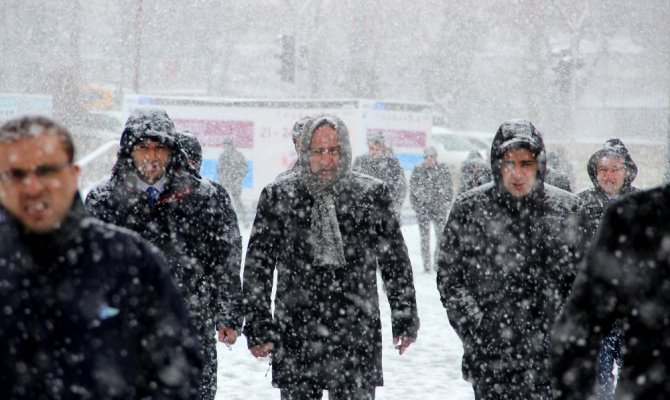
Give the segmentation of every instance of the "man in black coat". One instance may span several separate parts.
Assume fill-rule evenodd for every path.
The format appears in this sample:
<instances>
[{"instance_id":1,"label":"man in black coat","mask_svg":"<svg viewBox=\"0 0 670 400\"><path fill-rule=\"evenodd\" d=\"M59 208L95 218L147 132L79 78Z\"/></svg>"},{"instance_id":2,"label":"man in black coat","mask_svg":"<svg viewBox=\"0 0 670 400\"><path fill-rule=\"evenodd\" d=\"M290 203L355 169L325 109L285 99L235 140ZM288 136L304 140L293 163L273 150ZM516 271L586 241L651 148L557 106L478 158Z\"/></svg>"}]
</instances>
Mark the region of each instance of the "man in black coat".
<instances>
[{"instance_id":1,"label":"man in black coat","mask_svg":"<svg viewBox=\"0 0 670 400\"><path fill-rule=\"evenodd\" d=\"M421 245L421 253L425 272L431 272L430 229L432 222L436 233L436 242L439 246L453 194L451 175L446 165L437 161L437 152L434 147L429 147L424 150L424 161L416 166L412 172L410 179L410 202L415 210L419 229Z\"/></svg>"},{"instance_id":2,"label":"man in black coat","mask_svg":"<svg viewBox=\"0 0 670 400\"><path fill-rule=\"evenodd\" d=\"M547 337L550 326L569 291L582 248L581 220L577 198L571 194L544 183L545 165L544 145L540 134L530 122L525 120L511 120L502 124L494 137L491 152L491 165L493 181L460 195L452 206L443 237L438 263L437 286L450 322L464 344L463 377L473 384L476 399L550 399L551 395Z\"/></svg>"},{"instance_id":3,"label":"man in black coat","mask_svg":"<svg viewBox=\"0 0 670 400\"><path fill-rule=\"evenodd\" d=\"M372 132L367 139L368 148L369 152L356 158L353 165L353 170L359 172L375 177L388 185L392 197L395 214L399 219L401 209L406 195L407 187L404 172L399 162L393 155L386 146L384 135L380 132Z\"/></svg>"},{"instance_id":4,"label":"man in black coat","mask_svg":"<svg viewBox=\"0 0 670 400\"><path fill-rule=\"evenodd\" d=\"M176 138L176 132L172 122L164 111L153 109L139 109L130 114L121 138L121 144L112 179L89 193L86 204L91 213L104 221L136 231L163 251L167 259L173 276L189 307L200 333L205 361L201 398L213 400L216 390L216 342L213 337L216 329L220 341L233 344L242 322L239 307L241 291L240 283L241 243L236 217L226 192L219 190L208 181L200 178L198 172L186 162L186 155Z\"/></svg>"},{"instance_id":5,"label":"man in black coat","mask_svg":"<svg viewBox=\"0 0 670 400\"><path fill-rule=\"evenodd\" d=\"M0 225L0 302L4 310L0 324L0 393L7 399L136 399L191 398L197 393L202 365L196 331L189 319L186 307L170 277L163 257L155 248L135 234L101 222L87 215L77 192L78 167L73 164L74 147L69 131L48 119L41 117L26 117L8 122L0 128L0 196L4 219Z\"/></svg>"},{"instance_id":6,"label":"man in black coat","mask_svg":"<svg viewBox=\"0 0 670 400\"><path fill-rule=\"evenodd\" d=\"M586 258L585 267L581 269L559 319L554 326L552 342L553 362L553 381L558 399L595 399L596 360L603 337L610 332L615 321L621 320L624 334L623 360L614 398L656 400L670 398L670 381L667 376L670 369L670 277L670 185L625 196L606 209L601 226Z\"/></svg>"},{"instance_id":7,"label":"man in black coat","mask_svg":"<svg viewBox=\"0 0 670 400\"><path fill-rule=\"evenodd\" d=\"M397 219L393 215L392 201L386 185L371 177L351 171L351 150L347 129L341 120L332 116L321 116L310 121L303 131L299 173L274 182L262 191L246 255L243 280L246 317L244 332L251 352L256 358L272 355L273 385L280 388L282 400L321 399L323 390L329 390L330 399L374 399L375 387L383 384L382 369L381 328L376 271L379 267L391 308L393 338L401 355L415 339L419 326L411 266ZM274 319L271 311L271 296L274 270L277 274Z\"/></svg>"},{"instance_id":8,"label":"man in black coat","mask_svg":"<svg viewBox=\"0 0 670 400\"><path fill-rule=\"evenodd\" d=\"M594 187L583 191L577 194L581 204L588 217L588 235L589 239L594 236L598 228L605 209L608 205L619 197L639 190L631 185L637 175L638 169L628 150L620 139L613 138L609 140L589 158L587 165L587 171Z\"/></svg>"}]
</instances>

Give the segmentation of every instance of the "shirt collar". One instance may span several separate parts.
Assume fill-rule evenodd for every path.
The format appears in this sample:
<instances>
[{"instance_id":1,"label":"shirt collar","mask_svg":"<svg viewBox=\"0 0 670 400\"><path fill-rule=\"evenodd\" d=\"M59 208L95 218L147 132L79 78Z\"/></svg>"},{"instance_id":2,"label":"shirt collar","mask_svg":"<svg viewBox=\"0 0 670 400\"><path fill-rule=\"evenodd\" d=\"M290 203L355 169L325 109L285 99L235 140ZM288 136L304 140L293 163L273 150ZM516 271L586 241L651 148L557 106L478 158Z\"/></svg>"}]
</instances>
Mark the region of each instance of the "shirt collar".
<instances>
[{"instance_id":1,"label":"shirt collar","mask_svg":"<svg viewBox=\"0 0 670 400\"><path fill-rule=\"evenodd\" d=\"M165 175L163 177L153 184L151 185L142 180L138 175L137 178L136 186L139 190L144 192L147 188L152 187L156 188L157 189L159 193L163 191L165 186L167 182L167 179Z\"/></svg>"}]
</instances>

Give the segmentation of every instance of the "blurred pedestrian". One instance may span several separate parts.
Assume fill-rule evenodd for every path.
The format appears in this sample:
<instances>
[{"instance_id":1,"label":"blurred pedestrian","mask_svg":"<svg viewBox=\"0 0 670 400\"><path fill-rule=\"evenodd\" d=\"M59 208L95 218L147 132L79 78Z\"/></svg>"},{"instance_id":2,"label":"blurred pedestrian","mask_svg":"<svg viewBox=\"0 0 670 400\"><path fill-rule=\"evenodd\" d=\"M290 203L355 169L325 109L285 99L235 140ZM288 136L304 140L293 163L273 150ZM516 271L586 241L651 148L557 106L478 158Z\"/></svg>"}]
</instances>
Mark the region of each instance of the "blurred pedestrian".
<instances>
[{"instance_id":1,"label":"blurred pedestrian","mask_svg":"<svg viewBox=\"0 0 670 400\"><path fill-rule=\"evenodd\" d=\"M670 211L670 186L666 185L647 191L637 192L620 198L607 207L600 227L587 256L584 268L580 270L570 295L553 330L552 346L553 358L553 381L556 399L596 399L598 357L603 339L611 332L616 321L621 321L620 325L623 331L622 361L614 395L615 399L670 399L670 334L668 312L670 308Z\"/></svg>"},{"instance_id":2,"label":"blurred pedestrian","mask_svg":"<svg viewBox=\"0 0 670 400\"><path fill-rule=\"evenodd\" d=\"M461 166L459 190L459 195L462 193L489 182L492 181L490 165L486 163L479 152L472 150L468 155L466 159Z\"/></svg>"},{"instance_id":3,"label":"blurred pedestrian","mask_svg":"<svg viewBox=\"0 0 670 400\"><path fill-rule=\"evenodd\" d=\"M248 222L241 196L243 179L248 174L248 167L247 162L242 153L235 148L233 139L227 137L224 141L223 150L219 157L217 164L217 172L219 177L220 183L226 190L232 199L234 208L240 221L246 226Z\"/></svg>"},{"instance_id":4,"label":"blurred pedestrian","mask_svg":"<svg viewBox=\"0 0 670 400\"><path fill-rule=\"evenodd\" d=\"M4 210L0 233L2 240L0 247L0 302L4 310L0 324L0 393L7 399L107 399L172 398L190 399L197 393L202 365L196 331L189 319L187 309L169 275L164 258L155 248L135 234L101 222L87 215L77 190L79 167L73 164L74 147L71 135L65 128L45 117L25 117L7 122L0 129L0 201Z\"/></svg>"},{"instance_id":5,"label":"blurred pedestrian","mask_svg":"<svg viewBox=\"0 0 670 400\"><path fill-rule=\"evenodd\" d=\"M420 236L422 257L425 272L430 272L432 268L430 245L430 234L431 222L434 227L437 246L439 246L453 195L453 191L450 171L446 165L437 161L437 150L433 147L427 147L424 151L424 161L416 166L412 172L410 180L410 202L416 213Z\"/></svg>"},{"instance_id":6,"label":"blurred pedestrian","mask_svg":"<svg viewBox=\"0 0 670 400\"><path fill-rule=\"evenodd\" d=\"M439 253L437 283L441 299L451 324L463 343L463 377L473 384L475 399L551 399L550 375L547 340L550 326L569 292L582 251L581 217L576 196L544 183L545 171L545 148L540 134L530 121L510 120L501 125L494 138L491 151L491 165L493 181L464 193L457 198L451 208Z\"/></svg>"},{"instance_id":7,"label":"blurred pedestrian","mask_svg":"<svg viewBox=\"0 0 670 400\"><path fill-rule=\"evenodd\" d=\"M234 343L241 325L240 301L241 289L240 285L241 241L236 217L229 198L206 180L200 178L195 168L187 163L187 157L178 140L174 125L165 111L154 109L137 109L129 117L123 131L114 174L110 181L92 190L87 197L86 204L91 213L104 221L133 230L161 249L167 258L172 273L196 323L203 346L204 371L200 394L202 399L213 399L216 391L216 341L213 335L218 331L218 340L230 344Z\"/></svg>"},{"instance_id":8,"label":"blurred pedestrian","mask_svg":"<svg viewBox=\"0 0 670 400\"><path fill-rule=\"evenodd\" d=\"M367 142L369 152L356 158L353 165L353 170L359 172L375 177L388 185L390 190L393 201L393 207L398 220L400 220L400 213L406 194L407 187L403 170L399 162L388 149L385 143L385 139L383 133L379 131L373 131L368 137Z\"/></svg>"},{"instance_id":9,"label":"blurred pedestrian","mask_svg":"<svg viewBox=\"0 0 670 400\"><path fill-rule=\"evenodd\" d=\"M244 270L245 326L244 331L251 353L256 357L272 356L272 385L281 389L282 400L321 399L323 390L328 390L330 399L374 399L376 386L382 386L382 361L381 326L376 272L379 267L391 309L393 342L401 355L414 342L419 326L411 266L397 219L393 217L388 187L376 179L351 171L351 150L348 132L343 122L334 116L320 116L310 121L302 132L299 173L274 182L263 189L247 250ZM273 283L277 283L274 307L270 306Z\"/></svg>"}]
</instances>

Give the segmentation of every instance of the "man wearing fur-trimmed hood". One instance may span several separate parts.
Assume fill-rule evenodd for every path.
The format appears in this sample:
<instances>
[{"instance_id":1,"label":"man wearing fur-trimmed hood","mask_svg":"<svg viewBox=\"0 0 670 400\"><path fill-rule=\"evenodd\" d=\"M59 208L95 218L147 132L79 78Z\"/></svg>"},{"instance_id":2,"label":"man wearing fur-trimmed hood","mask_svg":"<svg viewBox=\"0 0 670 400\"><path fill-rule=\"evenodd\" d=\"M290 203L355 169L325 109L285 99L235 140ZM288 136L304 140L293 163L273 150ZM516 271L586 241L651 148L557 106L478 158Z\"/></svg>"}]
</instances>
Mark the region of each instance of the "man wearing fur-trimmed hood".
<instances>
[{"instance_id":1,"label":"man wearing fur-trimmed hood","mask_svg":"<svg viewBox=\"0 0 670 400\"><path fill-rule=\"evenodd\" d=\"M551 392L547 341L549 327L568 294L583 247L581 229L582 219L575 195L544 183L546 168L545 148L539 132L528 120L510 120L501 125L494 138L491 150L491 166L493 181L461 194L453 203L440 247L437 281L441 299L451 324L463 342L464 352L462 365L464 378L473 384L476 399L504 398L515 399L551 399Z\"/></svg>"},{"instance_id":2,"label":"man wearing fur-trimmed hood","mask_svg":"<svg viewBox=\"0 0 670 400\"><path fill-rule=\"evenodd\" d=\"M251 353L256 357L273 356L273 386L281 388L281 399L321 399L323 390L329 390L330 399L374 399L375 387L383 384L381 361L381 327L376 272L379 267L392 311L392 327L394 340L401 355L415 339L419 327L411 265L399 225L395 217L388 187L377 179L351 171L351 150L347 128L343 122L334 116L321 116L309 121L302 134L299 173L290 175L265 187L260 198L245 261L243 290L246 322L244 330ZM271 312L270 297L275 269L277 273L274 319Z\"/></svg>"}]
</instances>

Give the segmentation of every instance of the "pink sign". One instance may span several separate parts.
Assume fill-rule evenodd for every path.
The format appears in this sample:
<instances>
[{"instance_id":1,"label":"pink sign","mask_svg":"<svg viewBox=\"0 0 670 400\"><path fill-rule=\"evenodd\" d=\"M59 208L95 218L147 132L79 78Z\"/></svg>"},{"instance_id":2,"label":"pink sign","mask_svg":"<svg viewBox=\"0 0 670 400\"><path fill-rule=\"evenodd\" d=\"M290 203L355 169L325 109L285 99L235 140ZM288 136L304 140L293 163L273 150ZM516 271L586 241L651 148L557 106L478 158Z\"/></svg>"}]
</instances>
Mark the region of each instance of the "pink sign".
<instances>
[{"instance_id":1,"label":"pink sign","mask_svg":"<svg viewBox=\"0 0 670 400\"><path fill-rule=\"evenodd\" d=\"M253 148L254 142L254 121L248 121L212 120L186 119L173 119L174 123L178 130L187 131L196 136L203 147L223 147L225 139L232 139L236 148L244 148L249 149Z\"/></svg>"}]
</instances>

